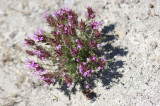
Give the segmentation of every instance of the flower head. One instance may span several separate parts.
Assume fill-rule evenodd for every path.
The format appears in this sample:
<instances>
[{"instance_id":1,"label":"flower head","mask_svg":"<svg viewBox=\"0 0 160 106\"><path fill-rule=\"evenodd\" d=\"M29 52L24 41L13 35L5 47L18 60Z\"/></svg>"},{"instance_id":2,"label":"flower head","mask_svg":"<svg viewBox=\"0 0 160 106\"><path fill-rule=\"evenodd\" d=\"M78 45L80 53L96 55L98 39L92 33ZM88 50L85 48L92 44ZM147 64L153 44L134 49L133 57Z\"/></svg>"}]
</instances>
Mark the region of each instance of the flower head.
<instances>
[{"instance_id":1,"label":"flower head","mask_svg":"<svg viewBox=\"0 0 160 106\"><path fill-rule=\"evenodd\" d=\"M46 79L43 77L41 77L41 81L44 81Z\"/></svg>"},{"instance_id":2,"label":"flower head","mask_svg":"<svg viewBox=\"0 0 160 106\"><path fill-rule=\"evenodd\" d=\"M78 39L75 40L77 44L79 41Z\"/></svg>"},{"instance_id":3,"label":"flower head","mask_svg":"<svg viewBox=\"0 0 160 106\"><path fill-rule=\"evenodd\" d=\"M82 47L82 45L78 44L78 48L81 49Z\"/></svg>"},{"instance_id":4,"label":"flower head","mask_svg":"<svg viewBox=\"0 0 160 106\"><path fill-rule=\"evenodd\" d=\"M93 55L92 60L96 60L96 56L94 56Z\"/></svg>"},{"instance_id":5,"label":"flower head","mask_svg":"<svg viewBox=\"0 0 160 106\"><path fill-rule=\"evenodd\" d=\"M42 69L40 69L39 72L40 75L42 73Z\"/></svg>"},{"instance_id":6,"label":"flower head","mask_svg":"<svg viewBox=\"0 0 160 106\"><path fill-rule=\"evenodd\" d=\"M89 44L89 45L91 48L95 48L97 44L96 41L91 40Z\"/></svg>"},{"instance_id":7,"label":"flower head","mask_svg":"<svg viewBox=\"0 0 160 106\"><path fill-rule=\"evenodd\" d=\"M86 89L90 88L89 87L89 85L86 85Z\"/></svg>"},{"instance_id":8,"label":"flower head","mask_svg":"<svg viewBox=\"0 0 160 106\"><path fill-rule=\"evenodd\" d=\"M51 82L55 82L55 79L53 78L52 77Z\"/></svg>"},{"instance_id":9,"label":"flower head","mask_svg":"<svg viewBox=\"0 0 160 106\"><path fill-rule=\"evenodd\" d=\"M106 59L106 57L101 58L105 61Z\"/></svg>"},{"instance_id":10,"label":"flower head","mask_svg":"<svg viewBox=\"0 0 160 106\"><path fill-rule=\"evenodd\" d=\"M56 48L56 50L58 50L63 46L59 44Z\"/></svg>"},{"instance_id":11,"label":"flower head","mask_svg":"<svg viewBox=\"0 0 160 106\"><path fill-rule=\"evenodd\" d=\"M58 58L55 60L59 61L61 59Z\"/></svg>"},{"instance_id":12,"label":"flower head","mask_svg":"<svg viewBox=\"0 0 160 106\"><path fill-rule=\"evenodd\" d=\"M86 65L86 62L83 62L83 65Z\"/></svg>"},{"instance_id":13,"label":"flower head","mask_svg":"<svg viewBox=\"0 0 160 106\"><path fill-rule=\"evenodd\" d=\"M69 83L66 85L69 87L72 85Z\"/></svg>"},{"instance_id":14,"label":"flower head","mask_svg":"<svg viewBox=\"0 0 160 106\"><path fill-rule=\"evenodd\" d=\"M57 36L60 32L58 29L56 32Z\"/></svg>"},{"instance_id":15,"label":"flower head","mask_svg":"<svg viewBox=\"0 0 160 106\"><path fill-rule=\"evenodd\" d=\"M88 63L90 61L92 60L89 58L87 58Z\"/></svg>"},{"instance_id":16,"label":"flower head","mask_svg":"<svg viewBox=\"0 0 160 106\"><path fill-rule=\"evenodd\" d=\"M98 69L101 70L103 68L99 66Z\"/></svg>"},{"instance_id":17,"label":"flower head","mask_svg":"<svg viewBox=\"0 0 160 106\"><path fill-rule=\"evenodd\" d=\"M71 27L72 25L69 21L68 25Z\"/></svg>"},{"instance_id":18,"label":"flower head","mask_svg":"<svg viewBox=\"0 0 160 106\"><path fill-rule=\"evenodd\" d=\"M82 65L79 65L79 72L82 73L83 69Z\"/></svg>"},{"instance_id":19,"label":"flower head","mask_svg":"<svg viewBox=\"0 0 160 106\"><path fill-rule=\"evenodd\" d=\"M49 11L48 11L44 13L43 16L43 20L46 21L46 18L49 13Z\"/></svg>"},{"instance_id":20,"label":"flower head","mask_svg":"<svg viewBox=\"0 0 160 106\"><path fill-rule=\"evenodd\" d=\"M64 77L66 74L67 73L63 73L62 76Z\"/></svg>"},{"instance_id":21,"label":"flower head","mask_svg":"<svg viewBox=\"0 0 160 106\"><path fill-rule=\"evenodd\" d=\"M96 71L92 70L91 69L91 73L94 73Z\"/></svg>"},{"instance_id":22,"label":"flower head","mask_svg":"<svg viewBox=\"0 0 160 106\"><path fill-rule=\"evenodd\" d=\"M76 61L79 62L79 59L77 57Z\"/></svg>"},{"instance_id":23,"label":"flower head","mask_svg":"<svg viewBox=\"0 0 160 106\"><path fill-rule=\"evenodd\" d=\"M101 47L101 44L98 44L97 47Z\"/></svg>"}]
</instances>

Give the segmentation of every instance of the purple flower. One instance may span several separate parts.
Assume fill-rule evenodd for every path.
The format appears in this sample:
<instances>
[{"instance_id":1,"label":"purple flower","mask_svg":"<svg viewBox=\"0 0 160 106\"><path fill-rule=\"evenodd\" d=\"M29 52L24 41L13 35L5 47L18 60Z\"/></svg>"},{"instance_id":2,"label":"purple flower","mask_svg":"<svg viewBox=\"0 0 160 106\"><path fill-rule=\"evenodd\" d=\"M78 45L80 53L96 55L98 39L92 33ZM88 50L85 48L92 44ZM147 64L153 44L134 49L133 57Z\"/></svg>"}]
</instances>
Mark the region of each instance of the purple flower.
<instances>
[{"instance_id":1,"label":"purple flower","mask_svg":"<svg viewBox=\"0 0 160 106\"><path fill-rule=\"evenodd\" d=\"M59 61L61 59L58 58L55 60Z\"/></svg>"},{"instance_id":2,"label":"purple flower","mask_svg":"<svg viewBox=\"0 0 160 106\"><path fill-rule=\"evenodd\" d=\"M57 35L60 33L58 29L56 32Z\"/></svg>"},{"instance_id":3,"label":"purple flower","mask_svg":"<svg viewBox=\"0 0 160 106\"><path fill-rule=\"evenodd\" d=\"M82 74L84 75L82 76L86 77L88 74L88 72L86 72Z\"/></svg>"},{"instance_id":4,"label":"purple flower","mask_svg":"<svg viewBox=\"0 0 160 106\"><path fill-rule=\"evenodd\" d=\"M33 54L36 54L36 51L32 51Z\"/></svg>"},{"instance_id":5,"label":"purple flower","mask_svg":"<svg viewBox=\"0 0 160 106\"><path fill-rule=\"evenodd\" d=\"M70 9L68 8L65 10L70 11Z\"/></svg>"},{"instance_id":6,"label":"purple flower","mask_svg":"<svg viewBox=\"0 0 160 106\"><path fill-rule=\"evenodd\" d=\"M37 51L38 56L42 55L41 54L41 52L39 51Z\"/></svg>"},{"instance_id":7,"label":"purple flower","mask_svg":"<svg viewBox=\"0 0 160 106\"><path fill-rule=\"evenodd\" d=\"M91 76L89 75L91 74L87 73L87 77Z\"/></svg>"},{"instance_id":8,"label":"purple flower","mask_svg":"<svg viewBox=\"0 0 160 106\"><path fill-rule=\"evenodd\" d=\"M39 72L40 75L42 73L42 69L40 69Z\"/></svg>"},{"instance_id":9,"label":"purple flower","mask_svg":"<svg viewBox=\"0 0 160 106\"><path fill-rule=\"evenodd\" d=\"M91 19L95 18L94 17L93 13L91 16L90 14Z\"/></svg>"},{"instance_id":10,"label":"purple flower","mask_svg":"<svg viewBox=\"0 0 160 106\"><path fill-rule=\"evenodd\" d=\"M56 12L52 14L53 17L56 16Z\"/></svg>"},{"instance_id":11,"label":"purple flower","mask_svg":"<svg viewBox=\"0 0 160 106\"><path fill-rule=\"evenodd\" d=\"M38 40L38 36L35 34L34 33L33 38L34 40Z\"/></svg>"},{"instance_id":12,"label":"purple flower","mask_svg":"<svg viewBox=\"0 0 160 106\"><path fill-rule=\"evenodd\" d=\"M87 6L87 9L91 8L89 7L91 6Z\"/></svg>"},{"instance_id":13,"label":"purple flower","mask_svg":"<svg viewBox=\"0 0 160 106\"><path fill-rule=\"evenodd\" d=\"M94 73L96 71L92 70L91 69L91 73Z\"/></svg>"},{"instance_id":14,"label":"purple flower","mask_svg":"<svg viewBox=\"0 0 160 106\"><path fill-rule=\"evenodd\" d=\"M44 61L46 59L43 57L41 57L41 60Z\"/></svg>"},{"instance_id":15,"label":"purple flower","mask_svg":"<svg viewBox=\"0 0 160 106\"><path fill-rule=\"evenodd\" d=\"M92 28L96 30L100 27L98 26L102 26L102 23L100 22L95 22L93 23L89 23L89 26L94 27ZM94 17L93 16L93 18L94 18ZM92 18L91 17L91 19L92 19Z\"/></svg>"},{"instance_id":16,"label":"purple flower","mask_svg":"<svg viewBox=\"0 0 160 106\"><path fill-rule=\"evenodd\" d=\"M50 84L46 83L46 86L49 87L49 85Z\"/></svg>"},{"instance_id":17,"label":"purple flower","mask_svg":"<svg viewBox=\"0 0 160 106\"><path fill-rule=\"evenodd\" d=\"M98 26L94 26L93 29L97 30L99 27Z\"/></svg>"},{"instance_id":18,"label":"purple flower","mask_svg":"<svg viewBox=\"0 0 160 106\"><path fill-rule=\"evenodd\" d=\"M86 85L86 89L90 88L89 87L89 85Z\"/></svg>"},{"instance_id":19,"label":"purple flower","mask_svg":"<svg viewBox=\"0 0 160 106\"><path fill-rule=\"evenodd\" d=\"M47 70L44 70L45 73L47 73Z\"/></svg>"},{"instance_id":20,"label":"purple flower","mask_svg":"<svg viewBox=\"0 0 160 106\"><path fill-rule=\"evenodd\" d=\"M101 58L105 61L106 59L106 57Z\"/></svg>"},{"instance_id":21,"label":"purple flower","mask_svg":"<svg viewBox=\"0 0 160 106\"><path fill-rule=\"evenodd\" d=\"M49 13L49 11L48 11L44 13L42 18L43 18L44 21L46 21L46 17Z\"/></svg>"},{"instance_id":22,"label":"purple flower","mask_svg":"<svg viewBox=\"0 0 160 106\"><path fill-rule=\"evenodd\" d=\"M69 87L72 85L69 83L66 85Z\"/></svg>"},{"instance_id":23,"label":"purple flower","mask_svg":"<svg viewBox=\"0 0 160 106\"><path fill-rule=\"evenodd\" d=\"M101 44L98 44L97 47L101 47Z\"/></svg>"},{"instance_id":24,"label":"purple flower","mask_svg":"<svg viewBox=\"0 0 160 106\"><path fill-rule=\"evenodd\" d=\"M59 10L58 9L57 14L60 14L61 11Z\"/></svg>"},{"instance_id":25,"label":"purple flower","mask_svg":"<svg viewBox=\"0 0 160 106\"><path fill-rule=\"evenodd\" d=\"M89 26L92 26L92 23L89 23Z\"/></svg>"},{"instance_id":26,"label":"purple flower","mask_svg":"<svg viewBox=\"0 0 160 106\"><path fill-rule=\"evenodd\" d=\"M93 56L92 60L96 60L96 56Z\"/></svg>"},{"instance_id":27,"label":"purple flower","mask_svg":"<svg viewBox=\"0 0 160 106\"><path fill-rule=\"evenodd\" d=\"M40 41L44 40L43 39L43 37L40 37Z\"/></svg>"},{"instance_id":28,"label":"purple flower","mask_svg":"<svg viewBox=\"0 0 160 106\"><path fill-rule=\"evenodd\" d=\"M58 26L60 27L60 28L64 26L62 24Z\"/></svg>"},{"instance_id":29,"label":"purple flower","mask_svg":"<svg viewBox=\"0 0 160 106\"><path fill-rule=\"evenodd\" d=\"M53 78L52 77L51 82L55 82L55 79Z\"/></svg>"},{"instance_id":30,"label":"purple flower","mask_svg":"<svg viewBox=\"0 0 160 106\"><path fill-rule=\"evenodd\" d=\"M90 71L91 70L87 70L88 74Z\"/></svg>"},{"instance_id":31,"label":"purple flower","mask_svg":"<svg viewBox=\"0 0 160 106\"><path fill-rule=\"evenodd\" d=\"M87 17L89 14L87 11L86 13Z\"/></svg>"},{"instance_id":32,"label":"purple flower","mask_svg":"<svg viewBox=\"0 0 160 106\"><path fill-rule=\"evenodd\" d=\"M67 27L64 27L64 30L67 30Z\"/></svg>"},{"instance_id":33,"label":"purple flower","mask_svg":"<svg viewBox=\"0 0 160 106\"><path fill-rule=\"evenodd\" d=\"M79 72L82 73L83 69L82 65L79 65Z\"/></svg>"},{"instance_id":34,"label":"purple flower","mask_svg":"<svg viewBox=\"0 0 160 106\"><path fill-rule=\"evenodd\" d=\"M78 48L81 49L82 47L82 45L78 44Z\"/></svg>"},{"instance_id":35,"label":"purple flower","mask_svg":"<svg viewBox=\"0 0 160 106\"><path fill-rule=\"evenodd\" d=\"M101 70L103 68L99 66L98 69Z\"/></svg>"},{"instance_id":36,"label":"purple flower","mask_svg":"<svg viewBox=\"0 0 160 106\"><path fill-rule=\"evenodd\" d=\"M45 80L44 75L41 79L41 81L44 81Z\"/></svg>"},{"instance_id":37,"label":"purple flower","mask_svg":"<svg viewBox=\"0 0 160 106\"><path fill-rule=\"evenodd\" d=\"M99 21L98 23L101 27L102 26L102 22Z\"/></svg>"},{"instance_id":38,"label":"purple flower","mask_svg":"<svg viewBox=\"0 0 160 106\"><path fill-rule=\"evenodd\" d=\"M32 72L33 76L35 72L33 70Z\"/></svg>"},{"instance_id":39,"label":"purple flower","mask_svg":"<svg viewBox=\"0 0 160 106\"><path fill-rule=\"evenodd\" d=\"M74 52L78 52L78 50L76 49L74 49Z\"/></svg>"},{"instance_id":40,"label":"purple flower","mask_svg":"<svg viewBox=\"0 0 160 106\"><path fill-rule=\"evenodd\" d=\"M74 40L76 41L77 44L79 40L78 39Z\"/></svg>"},{"instance_id":41,"label":"purple flower","mask_svg":"<svg viewBox=\"0 0 160 106\"><path fill-rule=\"evenodd\" d=\"M59 50L61 47L60 43L56 48L56 50Z\"/></svg>"},{"instance_id":42,"label":"purple flower","mask_svg":"<svg viewBox=\"0 0 160 106\"><path fill-rule=\"evenodd\" d=\"M31 66L30 64L29 69L34 68L34 61L32 61Z\"/></svg>"},{"instance_id":43,"label":"purple flower","mask_svg":"<svg viewBox=\"0 0 160 106\"><path fill-rule=\"evenodd\" d=\"M62 32L65 34L68 32L66 31Z\"/></svg>"},{"instance_id":44,"label":"purple flower","mask_svg":"<svg viewBox=\"0 0 160 106\"><path fill-rule=\"evenodd\" d=\"M32 61L29 59L28 58L26 62L27 62L27 63Z\"/></svg>"},{"instance_id":45,"label":"purple flower","mask_svg":"<svg viewBox=\"0 0 160 106\"><path fill-rule=\"evenodd\" d=\"M27 43L26 39L24 42L24 45L28 44Z\"/></svg>"},{"instance_id":46,"label":"purple flower","mask_svg":"<svg viewBox=\"0 0 160 106\"><path fill-rule=\"evenodd\" d=\"M69 16L69 19L73 18L71 17L73 16Z\"/></svg>"},{"instance_id":47,"label":"purple flower","mask_svg":"<svg viewBox=\"0 0 160 106\"><path fill-rule=\"evenodd\" d=\"M99 24L96 22L94 22L94 26L97 26Z\"/></svg>"},{"instance_id":48,"label":"purple flower","mask_svg":"<svg viewBox=\"0 0 160 106\"><path fill-rule=\"evenodd\" d=\"M37 78L40 78L40 76L38 72L37 74Z\"/></svg>"},{"instance_id":49,"label":"purple flower","mask_svg":"<svg viewBox=\"0 0 160 106\"><path fill-rule=\"evenodd\" d=\"M79 62L79 59L77 57L76 61Z\"/></svg>"},{"instance_id":50,"label":"purple flower","mask_svg":"<svg viewBox=\"0 0 160 106\"><path fill-rule=\"evenodd\" d=\"M63 73L62 76L63 77L67 74L65 73Z\"/></svg>"},{"instance_id":51,"label":"purple flower","mask_svg":"<svg viewBox=\"0 0 160 106\"><path fill-rule=\"evenodd\" d=\"M88 63L90 61L92 60L89 58L87 58Z\"/></svg>"},{"instance_id":52,"label":"purple flower","mask_svg":"<svg viewBox=\"0 0 160 106\"><path fill-rule=\"evenodd\" d=\"M62 10L62 12L61 10L62 15L66 12Z\"/></svg>"},{"instance_id":53,"label":"purple flower","mask_svg":"<svg viewBox=\"0 0 160 106\"><path fill-rule=\"evenodd\" d=\"M86 65L86 62L83 62L83 65Z\"/></svg>"},{"instance_id":54,"label":"purple flower","mask_svg":"<svg viewBox=\"0 0 160 106\"><path fill-rule=\"evenodd\" d=\"M71 27L72 26L70 22L67 24Z\"/></svg>"},{"instance_id":55,"label":"purple flower","mask_svg":"<svg viewBox=\"0 0 160 106\"><path fill-rule=\"evenodd\" d=\"M36 68L40 65L37 64L35 64L34 67Z\"/></svg>"},{"instance_id":56,"label":"purple flower","mask_svg":"<svg viewBox=\"0 0 160 106\"><path fill-rule=\"evenodd\" d=\"M91 75L89 74L90 70L89 69L89 73L87 70L84 74L83 72L83 76L85 77L89 77Z\"/></svg>"}]
</instances>

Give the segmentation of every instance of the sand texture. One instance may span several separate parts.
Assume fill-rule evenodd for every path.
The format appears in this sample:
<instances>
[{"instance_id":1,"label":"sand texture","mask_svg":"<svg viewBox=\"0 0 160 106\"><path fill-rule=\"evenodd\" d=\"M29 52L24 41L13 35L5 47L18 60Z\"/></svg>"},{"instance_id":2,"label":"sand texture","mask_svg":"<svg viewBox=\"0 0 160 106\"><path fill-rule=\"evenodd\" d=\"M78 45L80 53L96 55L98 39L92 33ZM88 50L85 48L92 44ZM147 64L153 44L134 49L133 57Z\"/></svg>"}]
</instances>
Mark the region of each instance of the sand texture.
<instances>
[{"instance_id":1,"label":"sand texture","mask_svg":"<svg viewBox=\"0 0 160 106\"><path fill-rule=\"evenodd\" d=\"M0 0L0 106L100 106L160 106L160 0ZM32 35L36 28L40 26L47 30L47 24L43 21L42 16L45 11L54 12L62 7L64 4L78 13L79 18L85 18L86 7L91 6L95 9L97 9L97 20L103 22L103 27L100 29L107 38L102 44L103 55L104 55L108 58L112 58L115 60L106 64L106 69L101 71L98 78L93 79L94 85L93 90L98 96L92 100L88 100L80 91L79 86L73 89L74 94L66 91L65 88L61 89L58 84L54 86L46 87L44 83L39 80L36 76L32 75L30 70L25 67L25 60L29 58L25 53L25 48L23 44L24 40L28 34Z\"/></svg>"}]
</instances>

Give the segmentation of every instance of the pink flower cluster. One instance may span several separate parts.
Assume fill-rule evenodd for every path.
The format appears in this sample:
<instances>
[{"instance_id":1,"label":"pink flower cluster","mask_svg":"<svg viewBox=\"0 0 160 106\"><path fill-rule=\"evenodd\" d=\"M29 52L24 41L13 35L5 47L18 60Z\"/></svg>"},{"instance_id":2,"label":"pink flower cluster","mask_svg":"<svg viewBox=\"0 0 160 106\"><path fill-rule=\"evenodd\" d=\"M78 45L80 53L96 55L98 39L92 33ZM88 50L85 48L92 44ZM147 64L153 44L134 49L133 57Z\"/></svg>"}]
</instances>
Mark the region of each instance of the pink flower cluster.
<instances>
[{"instance_id":1,"label":"pink flower cluster","mask_svg":"<svg viewBox=\"0 0 160 106\"><path fill-rule=\"evenodd\" d=\"M46 32L40 28L36 28L38 29L34 32L32 39L30 35L25 40L24 44L31 48L33 50L26 50L27 54L31 56L37 56L38 60L41 60L36 63L35 61L29 60L27 61L26 66L30 69L35 71L31 71L34 75L36 73L37 77L41 79L41 81L47 82L46 83L47 87L48 86L53 83L57 80L62 80L62 83L65 83L69 88L73 82L73 81L82 79L78 77L86 78L84 77L89 77L93 74L99 70L103 69L106 63L105 61L106 61L105 57L103 58L98 58L96 54L98 50L101 46L101 39L99 39L101 36L100 30L99 32L98 29L103 26L101 22L97 22L94 20L95 16L95 12L91 7L87 7L87 20L85 21L81 19L81 21L78 21L78 15L72 10L67 8L63 8L51 14L48 11L44 13L42 17L44 21L48 23L48 25L53 29L48 33ZM55 71L55 72L52 70L49 72L43 68L47 65L47 70L50 65L48 62L53 62L53 63L58 65L58 67L59 71ZM90 89L89 85L84 84L86 85L86 89ZM44 63L46 62L47 64Z\"/></svg>"},{"instance_id":2,"label":"pink flower cluster","mask_svg":"<svg viewBox=\"0 0 160 106\"><path fill-rule=\"evenodd\" d=\"M89 23L89 27L90 26L95 30L96 30L100 27L102 27L102 23L100 22L95 22L93 23Z\"/></svg>"},{"instance_id":3,"label":"pink flower cluster","mask_svg":"<svg viewBox=\"0 0 160 106\"><path fill-rule=\"evenodd\" d=\"M83 74L84 77L89 77L90 75L91 74L95 72L95 70L92 70L90 66L88 65L91 64L97 64L97 66L94 66L98 68L98 70L101 70L105 65L106 58L104 57L101 59L97 59L97 57L95 56L90 56L90 57L86 59L87 63L85 62L80 62L79 65L79 73Z\"/></svg>"},{"instance_id":4,"label":"pink flower cluster","mask_svg":"<svg viewBox=\"0 0 160 106\"><path fill-rule=\"evenodd\" d=\"M92 8L88 6L87 9L87 13L86 13L88 17L88 19L89 19L93 20L91 19L95 18L95 10L94 12Z\"/></svg>"}]
</instances>

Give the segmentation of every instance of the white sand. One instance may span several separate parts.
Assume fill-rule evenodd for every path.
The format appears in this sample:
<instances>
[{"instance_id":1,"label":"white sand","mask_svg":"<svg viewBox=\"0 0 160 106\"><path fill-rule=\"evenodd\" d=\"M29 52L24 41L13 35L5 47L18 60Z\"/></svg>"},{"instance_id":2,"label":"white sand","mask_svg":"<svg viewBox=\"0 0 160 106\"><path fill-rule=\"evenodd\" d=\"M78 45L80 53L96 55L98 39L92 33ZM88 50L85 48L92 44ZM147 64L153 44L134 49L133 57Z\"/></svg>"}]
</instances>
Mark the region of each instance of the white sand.
<instances>
[{"instance_id":1,"label":"white sand","mask_svg":"<svg viewBox=\"0 0 160 106\"><path fill-rule=\"evenodd\" d=\"M160 106L160 31L160 0L0 0L0 105L3 106L91 106L99 106L97 105L106 106ZM86 6L89 5L98 10L97 16L97 20L102 21L104 26L108 27L112 30L105 34L108 38L112 38L112 35L117 35L114 39L104 43L103 44L108 53L106 56L115 58L115 62L111 63L107 72L103 72L103 75L95 81L96 87L93 89L98 96L95 101L88 100L78 89L75 95L71 94L70 100L64 93L57 89L58 85L47 88L42 82L32 75L30 70L25 67L24 62L27 58L23 44L24 39L27 34L32 34L39 25L47 29L46 25L42 19L42 14L46 11L54 12L63 5L66 5L70 8L74 9L78 14L80 18L84 18L84 11L86 11ZM151 3L154 6L150 6Z\"/></svg>"}]
</instances>

